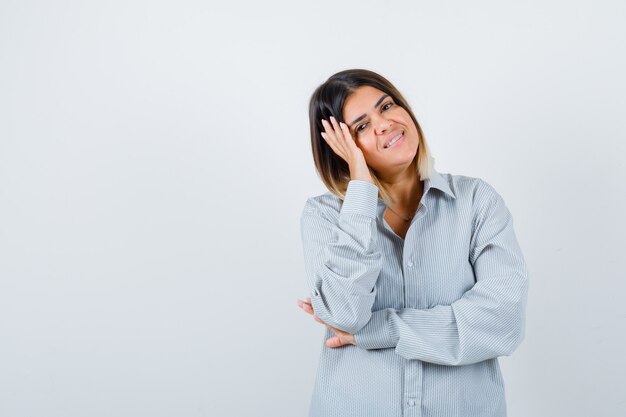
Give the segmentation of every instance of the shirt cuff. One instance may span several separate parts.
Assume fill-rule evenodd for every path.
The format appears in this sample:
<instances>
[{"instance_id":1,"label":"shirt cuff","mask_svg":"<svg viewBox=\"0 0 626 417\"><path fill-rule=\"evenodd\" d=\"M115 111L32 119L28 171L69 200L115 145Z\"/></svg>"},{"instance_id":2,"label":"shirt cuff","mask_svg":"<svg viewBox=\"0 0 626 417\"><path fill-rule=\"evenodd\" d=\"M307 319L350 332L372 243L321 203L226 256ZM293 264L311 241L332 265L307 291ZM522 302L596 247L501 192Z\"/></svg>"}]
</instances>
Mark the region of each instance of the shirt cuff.
<instances>
[{"instance_id":1,"label":"shirt cuff","mask_svg":"<svg viewBox=\"0 0 626 417\"><path fill-rule=\"evenodd\" d=\"M362 180L353 180L349 181L345 196L341 209L340 214L357 214L366 216L375 219L377 214L378 196L378 187L370 182Z\"/></svg>"},{"instance_id":2,"label":"shirt cuff","mask_svg":"<svg viewBox=\"0 0 626 417\"><path fill-rule=\"evenodd\" d=\"M372 349L395 348L399 340L399 333L389 316L393 313L394 309L385 309L373 312L370 321L360 330L354 335L356 346L366 349Z\"/></svg>"}]
</instances>

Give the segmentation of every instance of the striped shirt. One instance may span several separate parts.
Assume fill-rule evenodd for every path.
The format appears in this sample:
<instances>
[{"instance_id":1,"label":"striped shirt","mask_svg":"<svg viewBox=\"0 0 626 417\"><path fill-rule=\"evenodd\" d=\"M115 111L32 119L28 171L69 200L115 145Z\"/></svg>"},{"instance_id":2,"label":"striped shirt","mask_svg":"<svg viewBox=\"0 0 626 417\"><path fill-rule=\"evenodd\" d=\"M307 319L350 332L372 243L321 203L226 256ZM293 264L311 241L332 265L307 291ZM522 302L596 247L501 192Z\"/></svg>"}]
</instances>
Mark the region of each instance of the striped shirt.
<instances>
[{"instance_id":1,"label":"striped shirt","mask_svg":"<svg viewBox=\"0 0 626 417\"><path fill-rule=\"evenodd\" d=\"M528 281L527 267L514 233L512 217L501 196L485 180L459 175L443 174L433 170L431 177L424 181L424 193L404 240L384 221L385 203L378 196L378 187L366 181L350 180L344 201L329 192L308 199L302 212L301 225L306 276L315 315L331 326L355 335L356 344L335 348L322 347L310 408L310 417L506 417L504 385L497 357L511 354L523 339ZM327 328L324 341L335 334Z\"/></svg>"}]
</instances>

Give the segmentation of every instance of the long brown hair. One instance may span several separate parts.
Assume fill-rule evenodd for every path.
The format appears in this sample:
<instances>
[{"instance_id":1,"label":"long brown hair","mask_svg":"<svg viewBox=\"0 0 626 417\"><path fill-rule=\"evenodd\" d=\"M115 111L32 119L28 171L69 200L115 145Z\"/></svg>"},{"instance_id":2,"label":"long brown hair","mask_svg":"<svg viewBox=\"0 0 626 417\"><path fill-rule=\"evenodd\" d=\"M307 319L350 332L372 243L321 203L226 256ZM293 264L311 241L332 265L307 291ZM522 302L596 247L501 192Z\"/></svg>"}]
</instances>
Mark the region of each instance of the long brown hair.
<instances>
[{"instance_id":1,"label":"long brown hair","mask_svg":"<svg viewBox=\"0 0 626 417\"><path fill-rule=\"evenodd\" d=\"M312 151L317 172L324 183L329 190L343 200L350 178L349 166L341 157L337 155L321 136L324 129L320 119L329 120L331 115L339 122L343 122L343 107L347 98L360 86L370 86L376 88L389 95L395 103L406 110L415 124L418 132L420 141L417 154L412 164L417 171L421 181L429 178L434 162L427 145L421 128L409 105L401 94L392 83L377 73L363 69L349 69L334 74L314 91L309 104L309 115ZM391 199L386 188L380 181L375 172L370 168L372 178L379 189L379 195L386 203L391 203Z\"/></svg>"}]
</instances>

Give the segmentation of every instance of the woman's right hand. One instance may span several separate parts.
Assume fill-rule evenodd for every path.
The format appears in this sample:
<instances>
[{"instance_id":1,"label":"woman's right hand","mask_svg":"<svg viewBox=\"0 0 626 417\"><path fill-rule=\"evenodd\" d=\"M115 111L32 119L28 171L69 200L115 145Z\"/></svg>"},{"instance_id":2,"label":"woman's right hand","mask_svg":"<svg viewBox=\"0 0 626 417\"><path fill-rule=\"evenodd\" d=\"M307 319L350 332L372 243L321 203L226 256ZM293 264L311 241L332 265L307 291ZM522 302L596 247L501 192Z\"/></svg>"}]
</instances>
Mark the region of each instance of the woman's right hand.
<instances>
[{"instance_id":1,"label":"woman's right hand","mask_svg":"<svg viewBox=\"0 0 626 417\"><path fill-rule=\"evenodd\" d=\"M346 124L342 122L338 123L335 118L331 116L329 122L322 118L322 124L325 130L321 135L334 152L347 162L349 166L351 179L355 179L367 181L373 184L373 180L361 149L358 148Z\"/></svg>"}]
</instances>

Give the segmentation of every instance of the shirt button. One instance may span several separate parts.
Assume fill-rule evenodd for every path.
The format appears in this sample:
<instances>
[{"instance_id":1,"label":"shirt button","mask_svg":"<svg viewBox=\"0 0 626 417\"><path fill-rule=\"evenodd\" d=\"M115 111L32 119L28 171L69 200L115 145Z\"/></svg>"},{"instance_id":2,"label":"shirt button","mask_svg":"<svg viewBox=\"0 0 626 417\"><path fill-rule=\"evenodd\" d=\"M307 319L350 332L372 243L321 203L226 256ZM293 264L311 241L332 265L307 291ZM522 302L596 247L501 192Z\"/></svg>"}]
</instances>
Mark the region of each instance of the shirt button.
<instances>
[{"instance_id":1,"label":"shirt button","mask_svg":"<svg viewBox=\"0 0 626 417\"><path fill-rule=\"evenodd\" d=\"M416 402L415 404L415 400L411 399L410 398L407 402L408 406L415 406Z\"/></svg>"},{"instance_id":2,"label":"shirt button","mask_svg":"<svg viewBox=\"0 0 626 417\"><path fill-rule=\"evenodd\" d=\"M411 267L413 266L413 263L410 259L407 263L408 266Z\"/></svg>"}]
</instances>

